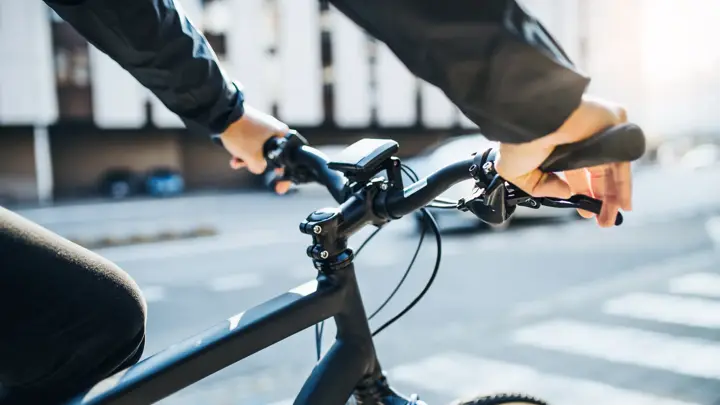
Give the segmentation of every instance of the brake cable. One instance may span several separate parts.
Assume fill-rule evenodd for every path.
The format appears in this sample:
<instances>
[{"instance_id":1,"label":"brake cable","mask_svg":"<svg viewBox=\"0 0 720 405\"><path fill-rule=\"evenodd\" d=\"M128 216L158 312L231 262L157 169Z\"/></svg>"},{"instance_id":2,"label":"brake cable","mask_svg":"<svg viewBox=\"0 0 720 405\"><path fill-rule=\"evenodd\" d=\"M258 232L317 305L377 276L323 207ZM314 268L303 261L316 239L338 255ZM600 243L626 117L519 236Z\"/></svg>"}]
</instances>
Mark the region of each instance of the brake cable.
<instances>
[{"instance_id":1,"label":"brake cable","mask_svg":"<svg viewBox=\"0 0 720 405\"><path fill-rule=\"evenodd\" d=\"M415 262L424 238L428 224L433 231L436 237L437 251L435 265L428 281L422 291L401 311L396 315L387 321L372 333L373 337L394 323L412 309L423 297L432 285L438 273L440 264L442 239L437 223L433 216L425 207L419 210L423 216L423 220L425 223L417 249L403 277L397 287L383 305L375 312L377 313L381 308L387 304L397 291L405 280ZM408 166L402 164L401 169L412 181L417 182L419 179L416 173Z\"/></svg>"},{"instance_id":2,"label":"brake cable","mask_svg":"<svg viewBox=\"0 0 720 405\"><path fill-rule=\"evenodd\" d=\"M424 224L417 247L409 264L402 277L393 290L381 305L368 317L368 321L374 318L394 297L406 280L415 263L420 251L429 225L436 237L437 247L437 255L435 265L431 276L423 290L403 310L380 326L380 327L371 334L375 336L388 327L403 316L417 304L427 292L434 281L439 269L441 253L441 237L437 223L430 212L424 208L420 210L423 217ZM315 325L316 351L317 360L319 361L321 357L322 347L322 337L324 330L324 321ZM401 170L411 181L416 182L420 179L415 171L405 164L401 164ZM363 249L379 232L382 228L377 228L365 239L355 253L356 258ZM447 206L442 206L428 205L437 208L457 208L457 204L447 200L437 198L433 201Z\"/></svg>"},{"instance_id":3,"label":"brake cable","mask_svg":"<svg viewBox=\"0 0 720 405\"><path fill-rule=\"evenodd\" d=\"M372 319L389 303L404 283L412 268L416 260L422 246L427 229L427 227L423 225L418 244L413 256L408 266L401 279L388 297L368 318L368 321ZM411 168L401 163L401 169L403 173L407 175L412 182L418 181L418 176Z\"/></svg>"},{"instance_id":4,"label":"brake cable","mask_svg":"<svg viewBox=\"0 0 720 405\"><path fill-rule=\"evenodd\" d=\"M403 316L418 303L427 292L432 285L438 273L441 256L441 245L442 245L440 232L437 223L432 214L428 212L426 208L419 209L424 216L427 226L428 224L436 235L437 251L435 266L432 273L426 285L423 289L413 301L395 316L382 325L372 333L373 338L383 330L399 319Z\"/></svg>"}]
</instances>

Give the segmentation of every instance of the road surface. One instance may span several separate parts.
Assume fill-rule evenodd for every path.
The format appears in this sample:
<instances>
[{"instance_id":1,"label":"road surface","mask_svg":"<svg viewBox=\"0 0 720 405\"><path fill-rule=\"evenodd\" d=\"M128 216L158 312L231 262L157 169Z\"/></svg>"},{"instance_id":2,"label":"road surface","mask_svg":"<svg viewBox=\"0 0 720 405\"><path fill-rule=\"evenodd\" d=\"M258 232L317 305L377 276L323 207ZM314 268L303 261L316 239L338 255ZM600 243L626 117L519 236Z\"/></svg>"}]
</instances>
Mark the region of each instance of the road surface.
<instances>
[{"instance_id":1,"label":"road surface","mask_svg":"<svg viewBox=\"0 0 720 405\"><path fill-rule=\"evenodd\" d=\"M430 405L446 403L457 396L515 390L542 397L558 405L585 403L622 404L711 405L720 402L720 265L720 198L701 202L702 207L691 205L692 199L664 200L663 181L638 185L636 212L628 214L623 227L600 230L587 221L515 224L504 233L452 232L444 235L441 271L432 289L415 309L376 338L377 351L393 385L406 392L418 392ZM99 252L120 264L140 285L150 306L145 357L308 280L316 274L304 252L310 238L299 233L296 226L310 212L331 202L314 192L289 199L265 195L209 196L163 201L31 210L22 213L61 233L81 227L169 220L210 223L219 228L220 235L199 239L103 249ZM315 361L314 335L309 329L160 402L166 405L289 405ZM355 263L367 309L372 310L380 304L401 277L418 241L411 219L388 225L359 256ZM420 291L430 273L435 255L434 242L428 239L405 286L372 326L395 314ZM329 347L334 332L331 323L326 327L324 348ZM701 196L702 187L690 187L690 194ZM350 241L357 248L367 232Z\"/></svg>"}]
</instances>

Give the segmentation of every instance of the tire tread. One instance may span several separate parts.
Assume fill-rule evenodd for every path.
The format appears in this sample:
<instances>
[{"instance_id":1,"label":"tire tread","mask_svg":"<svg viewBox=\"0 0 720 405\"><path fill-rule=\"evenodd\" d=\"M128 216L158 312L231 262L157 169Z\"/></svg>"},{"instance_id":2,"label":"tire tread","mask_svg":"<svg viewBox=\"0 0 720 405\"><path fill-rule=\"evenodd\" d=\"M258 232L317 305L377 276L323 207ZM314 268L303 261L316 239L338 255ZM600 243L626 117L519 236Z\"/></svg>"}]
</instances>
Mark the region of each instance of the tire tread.
<instances>
[{"instance_id":1,"label":"tire tread","mask_svg":"<svg viewBox=\"0 0 720 405\"><path fill-rule=\"evenodd\" d=\"M526 405L549 405L548 403L538 398L529 395L518 393L503 393L502 394L486 395L477 397L470 399L458 400L448 405Z\"/></svg>"}]
</instances>

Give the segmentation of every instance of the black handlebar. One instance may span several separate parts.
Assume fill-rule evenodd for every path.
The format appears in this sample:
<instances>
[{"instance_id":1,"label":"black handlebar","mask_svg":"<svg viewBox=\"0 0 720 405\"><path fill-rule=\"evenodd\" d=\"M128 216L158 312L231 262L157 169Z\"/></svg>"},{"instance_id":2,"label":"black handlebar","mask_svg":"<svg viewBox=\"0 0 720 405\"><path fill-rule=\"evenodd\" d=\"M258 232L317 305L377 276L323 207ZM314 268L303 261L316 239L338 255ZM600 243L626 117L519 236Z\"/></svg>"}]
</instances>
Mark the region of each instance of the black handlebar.
<instances>
[{"instance_id":1,"label":"black handlebar","mask_svg":"<svg viewBox=\"0 0 720 405\"><path fill-rule=\"evenodd\" d=\"M285 169L289 179L297 183L316 182L326 187L338 203L344 203L352 194L348 186L350 181L341 172L329 169L328 164L329 160L323 153L307 145L305 139L292 130L285 138L271 138L264 146L264 154L270 167L281 167ZM424 207L440 194L458 182L472 178L470 168L474 163L472 157L439 169L430 175L400 190L389 190L382 202L382 207L376 207L392 219L397 219L407 214Z\"/></svg>"},{"instance_id":2,"label":"black handlebar","mask_svg":"<svg viewBox=\"0 0 720 405\"><path fill-rule=\"evenodd\" d=\"M382 196L373 203L373 210L386 219L397 219L425 206L456 183L473 177L479 186L485 189L482 196L467 202L463 209L469 210L486 222L499 223L507 219L518 205L536 208L540 205L559 207L572 207L586 209L599 213L602 202L586 196L575 196L567 200L533 198L511 187L504 187L505 182L494 170L495 150L489 150L484 153L443 167L426 177L404 188L383 188ZM316 182L326 187L336 201L342 205L355 194L350 184L354 179L328 167L329 160L323 153L309 146L306 140L295 131L291 131L285 137L272 138L266 142L263 149L269 168L284 168L284 178L297 183ZM584 168L614 162L633 161L641 157L645 149L645 138L641 129L635 124L624 124L609 128L583 141L557 147L540 167L542 171L551 172ZM622 223L622 216L618 215L616 225ZM214 137L214 141L221 145L220 137Z\"/></svg>"},{"instance_id":3,"label":"black handlebar","mask_svg":"<svg viewBox=\"0 0 720 405\"><path fill-rule=\"evenodd\" d=\"M263 146L263 154L268 164L268 169L282 168L287 173L285 177L296 183L316 182L326 187L333 197L339 203L343 203L348 197L346 189L347 180L343 174L328 167L328 157L320 151L309 146L304 138L294 131L290 131L287 137L273 137L267 140ZM215 144L222 146L222 141L219 134L211 138Z\"/></svg>"},{"instance_id":4,"label":"black handlebar","mask_svg":"<svg viewBox=\"0 0 720 405\"><path fill-rule=\"evenodd\" d=\"M428 176L404 188L402 193L390 194L386 202L386 208L389 215L395 219L399 218L423 207L434 200L438 196L451 187L459 182L470 179L471 175L470 169L474 164L473 157L468 159L456 162L441 168Z\"/></svg>"},{"instance_id":5,"label":"black handlebar","mask_svg":"<svg viewBox=\"0 0 720 405\"><path fill-rule=\"evenodd\" d=\"M643 131L637 125L628 123L611 127L579 142L558 146L540 167L543 172L556 172L591 167L614 162L630 162L638 159L645 153L645 137Z\"/></svg>"}]
</instances>

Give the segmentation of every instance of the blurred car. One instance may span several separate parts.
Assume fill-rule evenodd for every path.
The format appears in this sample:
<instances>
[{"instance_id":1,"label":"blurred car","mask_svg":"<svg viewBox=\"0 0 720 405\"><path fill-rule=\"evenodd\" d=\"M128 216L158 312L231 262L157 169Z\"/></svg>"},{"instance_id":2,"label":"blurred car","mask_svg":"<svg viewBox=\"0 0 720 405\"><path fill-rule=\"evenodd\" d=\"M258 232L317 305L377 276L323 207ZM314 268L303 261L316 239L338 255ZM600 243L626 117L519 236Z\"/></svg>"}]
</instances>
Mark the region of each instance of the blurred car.
<instances>
[{"instance_id":1,"label":"blurred car","mask_svg":"<svg viewBox=\"0 0 720 405\"><path fill-rule=\"evenodd\" d=\"M421 178L430 174L436 169L470 156L473 152L481 152L489 148L497 146L497 143L489 140L480 134L453 137L427 149L419 155L404 162L417 173ZM508 227L513 218L555 218L559 219L574 218L581 218L575 209L554 209L543 207L539 209L532 209L524 207L518 207L509 221L497 226L492 226L480 220L471 213L452 209L443 209L429 208L441 228L452 228L459 226L475 225L485 230L502 231ZM440 198L455 201L470 196L474 186L474 182L471 178L455 185L442 194ZM416 215L418 229L422 229L422 219L421 215Z\"/></svg>"},{"instance_id":2,"label":"blurred car","mask_svg":"<svg viewBox=\"0 0 720 405\"><path fill-rule=\"evenodd\" d=\"M100 179L99 186L100 192L102 195L117 199L126 198L142 191L141 180L138 175L128 168L111 168L104 172Z\"/></svg>"},{"instance_id":3,"label":"blurred car","mask_svg":"<svg viewBox=\"0 0 720 405\"><path fill-rule=\"evenodd\" d=\"M159 167L150 170L146 175L144 181L145 191L150 195L157 197L163 197L181 194L185 188L185 183L183 177L178 170L165 167Z\"/></svg>"}]
</instances>

